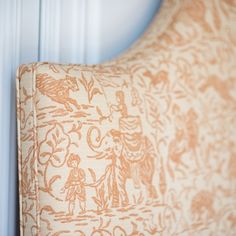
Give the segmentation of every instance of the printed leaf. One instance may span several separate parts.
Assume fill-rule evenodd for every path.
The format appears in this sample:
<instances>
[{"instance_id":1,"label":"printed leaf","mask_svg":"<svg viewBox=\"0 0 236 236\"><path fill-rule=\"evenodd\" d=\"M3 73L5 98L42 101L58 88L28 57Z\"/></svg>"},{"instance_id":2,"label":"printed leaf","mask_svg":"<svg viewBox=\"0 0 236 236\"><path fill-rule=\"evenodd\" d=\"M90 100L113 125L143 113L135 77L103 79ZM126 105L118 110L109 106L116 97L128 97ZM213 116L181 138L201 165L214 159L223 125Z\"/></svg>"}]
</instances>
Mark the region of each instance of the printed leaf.
<instances>
[{"instance_id":1,"label":"printed leaf","mask_svg":"<svg viewBox=\"0 0 236 236\"><path fill-rule=\"evenodd\" d=\"M47 144L52 147L53 147L53 144L51 140L50 140L46 142L48 143Z\"/></svg>"},{"instance_id":2,"label":"printed leaf","mask_svg":"<svg viewBox=\"0 0 236 236\"><path fill-rule=\"evenodd\" d=\"M61 178L61 176L57 175L53 176L49 181L49 188L50 190L52 185L56 180Z\"/></svg>"},{"instance_id":3,"label":"printed leaf","mask_svg":"<svg viewBox=\"0 0 236 236\"><path fill-rule=\"evenodd\" d=\"M63 127L59 124L55 124L49 131L44 139L39 146L39 152L40 154L39 163L43 165L49 162L55 167L60 167L65 163L67 155L68 155L69 151L69 147L70 143L71 143L70 138L64 131ZM48 150L52 150L52 153L46 151ZM60 140L60 142L56 141Z\"/></svg>"},{"instance_id":4,"label":"printed leaf","mask_svg":"<svg viewBox=\"0 0 236 236\"><path fill-rule=\"evenodd\" d=\"M94 88L92 91L91 95L91 99L90 99L91 101L93 97L97 94L102 94L100 90L98 88Z\"/></svg>"},{"instance_id":5,"label":"printed leaf","mask_svg":"<svg viewBox=\"0 0 236 236\"><path fill-rule=\"evenodd\" d=\"M40 156L44 157L49 156L52 154L49 152L43 152L43 154L42 152Z\"/></svg>"},{"instance_id":6,"label":"printed leaf","mask_svg":"<svg viewBox=\"0 0 236 236\"><path fill-rule=\"evenodd\" d=\"M100 202L96 197L92 197L92 198L97 205L101 208L102 206L101 200Z\"/></svg>"},{"instance_id":7,"label":"printed leaf","mask_svg":"<svg viewBox=\"0 0 236 236\"><path fill-rule=\"evenodd\" d=\"M94 171L92 170L94 169L88 168L89 171L93 180L93 182L96 182L96 175Z\"/></svg>"}]
</instances>

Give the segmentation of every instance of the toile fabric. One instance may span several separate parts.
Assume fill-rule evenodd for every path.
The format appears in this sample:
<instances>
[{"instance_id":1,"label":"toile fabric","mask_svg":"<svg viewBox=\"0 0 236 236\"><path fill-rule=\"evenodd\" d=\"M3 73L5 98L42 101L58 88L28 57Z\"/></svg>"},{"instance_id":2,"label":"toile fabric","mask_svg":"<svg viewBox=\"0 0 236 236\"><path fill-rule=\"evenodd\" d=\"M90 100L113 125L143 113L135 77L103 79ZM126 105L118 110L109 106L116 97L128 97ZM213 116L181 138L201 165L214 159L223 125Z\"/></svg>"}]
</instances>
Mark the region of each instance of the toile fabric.
<instances>
[{"instance_id":1,"label":"toile fabric","mask_svg":"<svg viewBox=\"0 0 236 236\"><path fill-rule=\"evenodd\" d=\"M236 229L236 0L164 0L160 9L146 33L126 52L114 60L98 65L61 64L40 62L20 66L17 73L17 104L20 222L21 235L75 236L138 236L161 235L236 235Z\"/></svg>"}]
</instances>

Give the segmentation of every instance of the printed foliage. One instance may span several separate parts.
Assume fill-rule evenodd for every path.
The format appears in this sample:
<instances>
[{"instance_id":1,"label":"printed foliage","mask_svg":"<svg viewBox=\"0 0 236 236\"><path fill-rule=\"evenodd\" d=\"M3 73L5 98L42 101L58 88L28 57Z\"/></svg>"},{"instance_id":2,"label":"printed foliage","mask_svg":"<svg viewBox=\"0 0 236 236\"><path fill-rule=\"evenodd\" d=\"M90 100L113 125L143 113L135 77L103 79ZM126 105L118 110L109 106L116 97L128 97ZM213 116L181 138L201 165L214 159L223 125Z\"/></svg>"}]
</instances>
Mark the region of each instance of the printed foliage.
<instances>
[{"instance_id":1,"label":"printed foliage","mask_svg":"<svg viewBox=\"0 0 236 236\"><path fill-rule=\"evenodd\" d=\"M94 78L92 77L89 82L88 80L83 74L82 72L81 75L82 79L79 79L79 80L83 86L87 93L88 101L90 104L95 95L102 94L102 92L98 89L100 88L95 87L94 82Z\"/></svg>"},{"instance_id":2,"label":"printed foliage","mask_svg":"<svg viewBox=\"0 0 236 236\"><path fill-rule=\"evenodd\" d=\"M68 135L64 132L64 130L61 125L57 124L55 124L47 133L45 140L42 141L40 146L39 153L39 162L43 165L48 163L49 162L52 166L56 167L60 167L64 165L66 158L68 154L68 148L70 143L70 139Z\"/></svg>"}]
</instances>

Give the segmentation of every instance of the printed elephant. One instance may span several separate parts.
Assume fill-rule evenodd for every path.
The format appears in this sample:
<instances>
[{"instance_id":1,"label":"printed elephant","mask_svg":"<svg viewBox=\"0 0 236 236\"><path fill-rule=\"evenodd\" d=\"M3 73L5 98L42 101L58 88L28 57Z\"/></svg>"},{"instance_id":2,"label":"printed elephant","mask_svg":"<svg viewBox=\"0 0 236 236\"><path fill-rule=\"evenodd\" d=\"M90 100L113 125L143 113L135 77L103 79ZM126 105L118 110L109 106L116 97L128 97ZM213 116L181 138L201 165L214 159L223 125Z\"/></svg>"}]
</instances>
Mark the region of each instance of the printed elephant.
<instances>
[{"instance_id":1,"label":"printed elephant","mask_svg":"<svg viewBox=\"0 0 236 236\"><path fill-rule=\"evenodd\" d=\"M113 194L118 194L117 199L118 198L116 206L120 205L124 206L130 203L129 202L128 195L126 189L126 183L127 179L132 179L135 188L140 188L142 184L146 187L147 195L149 199L156 198L157 195L156 190L153 184L153 178L155 170L155 158L156 156L154 148L152 144L148 138L142 135L142 133L132 133L134 134L123 133L115 129L109 130L102 138L100 130L96 127L91 127L88 131L87 137L87 141L89 146L93 151L97 153L97 158L102 159L102 158L111 159L114 167L113 175L114 177Z\"/></svg>"}]
</instances>

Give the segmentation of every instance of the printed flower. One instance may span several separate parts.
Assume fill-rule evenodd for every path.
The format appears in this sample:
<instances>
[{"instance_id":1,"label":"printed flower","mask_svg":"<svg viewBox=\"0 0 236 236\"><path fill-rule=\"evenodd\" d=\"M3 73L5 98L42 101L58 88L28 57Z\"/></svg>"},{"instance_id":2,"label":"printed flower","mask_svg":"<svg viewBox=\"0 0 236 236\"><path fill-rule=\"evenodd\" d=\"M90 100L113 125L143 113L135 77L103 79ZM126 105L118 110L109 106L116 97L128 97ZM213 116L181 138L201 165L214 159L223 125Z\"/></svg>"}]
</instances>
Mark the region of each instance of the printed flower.
<instances>
[{"instance_id":1,"label":"printed flower","mask_svg":"<svg viewBox=\"0 0 236 236\"><path fill-rule=\"evenodd\" d=\"M48 163L49 162L55 167L59 167L63 166L66 160L66 158L69 152L70 139L69 137L64 131L63 127L59 124L55 124L47 133L45 139L41 142L39 150L39 163L43 165Z\"/></svg>"}]
</instances>

